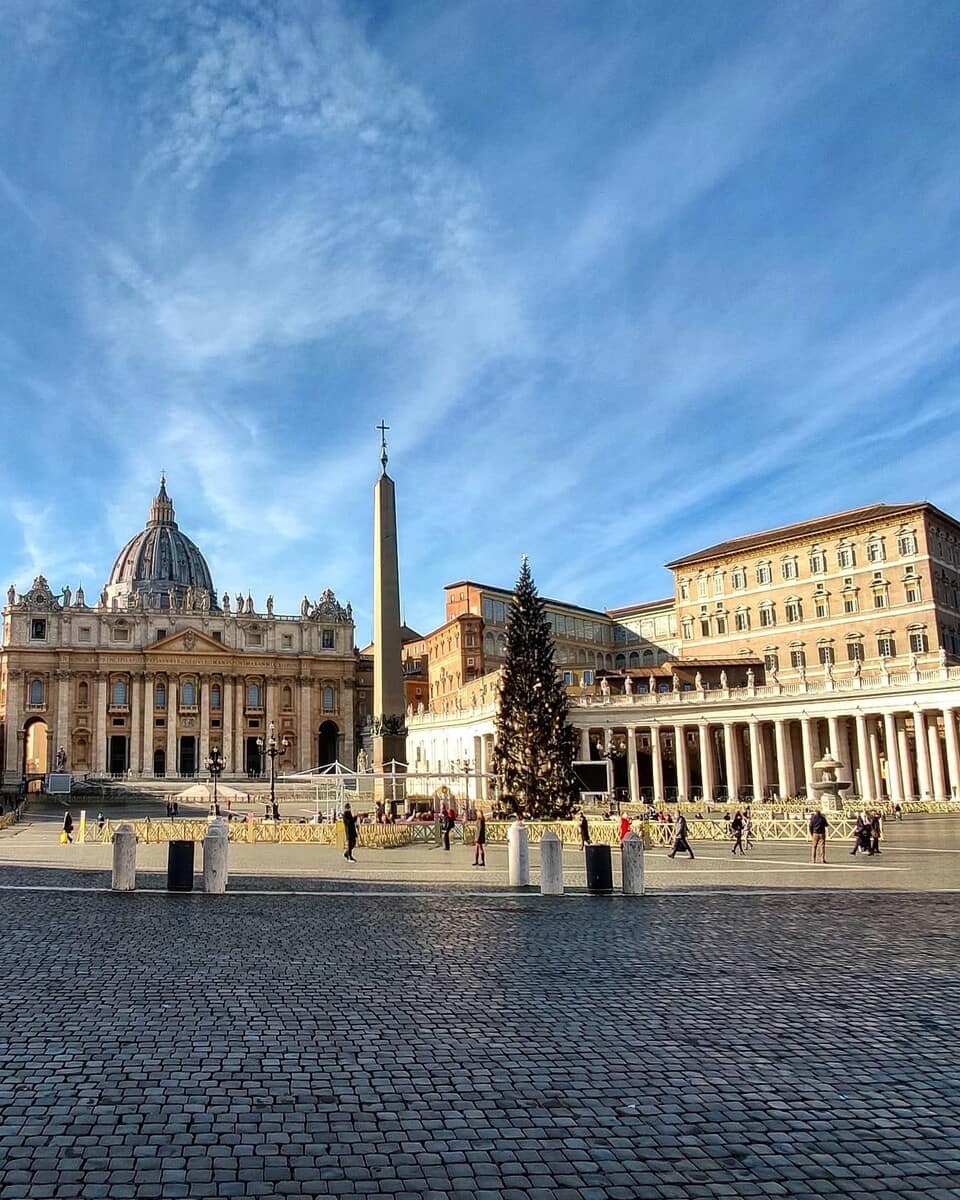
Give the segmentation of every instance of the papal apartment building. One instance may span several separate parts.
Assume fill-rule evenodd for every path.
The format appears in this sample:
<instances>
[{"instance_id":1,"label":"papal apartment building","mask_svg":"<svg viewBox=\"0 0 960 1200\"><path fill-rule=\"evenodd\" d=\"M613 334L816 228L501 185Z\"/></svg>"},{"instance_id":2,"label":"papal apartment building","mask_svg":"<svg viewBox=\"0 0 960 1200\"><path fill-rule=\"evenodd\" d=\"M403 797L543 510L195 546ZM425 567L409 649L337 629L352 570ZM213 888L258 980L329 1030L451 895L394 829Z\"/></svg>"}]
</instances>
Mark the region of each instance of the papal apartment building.
<instances>
[{"instance_id":1,"label":"papal apartment building","mask_svg":"<svg viewBox=\"0 0 960 1200\"><path fill-rule=\"evenodd\" d=\"M124 545L100 594L88 602L82 587L54 592L42 575L26 593L8 590L0 648L0 746L4 787L10 790L59 768L80 775L162 778L203 774L213 748L220 751L227 775L260 775L264 766L263 745L273 731L279 750L277 771L303 771L337 760L353 762L356 729L369 710L355 650L353 612L326 589L315 603L304 597L299 614L277 615L270 597L258 612L250 595L217 594L204 554L179 528L163 479L145 526Z\"/></svg>"},{"instance_id":2,"label":"papal apartment building","mask_svg":"<svg viewBox=\"0 0 960 1200\"><path fill-rule=\"evenodd\" d=\"M614 610L588 610L546 601L557 642L557 662L571 695L571 720L579 733L582 759L609 758L615 785L635 801L709 796L740 798L811 793L815 762L828 749L844 763L852 795L873 798L960 797L957 713L960 703L960 525L929 503L878 504L733 539L672 561L673 598ZM409 759L423 770L470 761L480 777L492 760L496 685L486 674L458 693L436 692L422 713L410 714ZM447 616L466 611L481 617L484 673L502 664L509 591L464 581L447 587Z\"/></svg>"}]
</instances>

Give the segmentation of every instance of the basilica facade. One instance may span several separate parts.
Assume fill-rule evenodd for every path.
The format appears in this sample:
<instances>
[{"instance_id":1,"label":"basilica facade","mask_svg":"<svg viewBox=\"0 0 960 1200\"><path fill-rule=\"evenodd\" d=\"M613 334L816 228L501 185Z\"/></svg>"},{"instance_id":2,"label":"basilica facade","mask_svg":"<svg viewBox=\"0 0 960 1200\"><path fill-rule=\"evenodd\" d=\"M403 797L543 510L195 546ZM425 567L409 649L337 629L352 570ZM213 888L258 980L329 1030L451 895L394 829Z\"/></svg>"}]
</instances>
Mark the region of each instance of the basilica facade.
<instances>
[{"instance_id":1,"label":"basilica facade","mask_svg":"<svg viewBox=\"0 0 960 1200\"><path fill-rule=\"evenodd\" d=\"M219 750L226 776L260 776L264 766L263 746L275 736L279 750L275 768L282 773L306 771L337 760L353 762L355 730L367 704L359 690L352 610L327 589L315 602L304 597L297 615L276 614L271 596L259 612L251 596L218 596L204 554L178 527L163 478L145 526L124 545L99 596L90 604L81 588L54 592L42 575L25 594L8 589L0 651L0 745L4 788L10 790L54 771L138 779L190 777L204 772L212 751Z\"/></svg>"}]
</instances>

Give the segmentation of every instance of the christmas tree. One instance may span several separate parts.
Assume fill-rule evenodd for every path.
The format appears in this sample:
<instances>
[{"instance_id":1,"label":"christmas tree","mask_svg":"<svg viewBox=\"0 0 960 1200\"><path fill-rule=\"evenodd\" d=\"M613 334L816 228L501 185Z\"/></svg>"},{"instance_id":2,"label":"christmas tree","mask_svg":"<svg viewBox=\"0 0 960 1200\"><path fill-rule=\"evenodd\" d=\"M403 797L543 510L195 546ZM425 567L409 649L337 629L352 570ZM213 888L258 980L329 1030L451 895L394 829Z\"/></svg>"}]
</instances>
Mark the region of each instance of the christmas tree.
<instances>
[{"instance_id":1,"label":"christmas tree","mask_svg":"<svg viewBox=\"0 0 960 1200\"><path fill-rule=\"evenodd\" d=\"M494 767L502 782L504 799L518 811L533 817L564 817L570 814L578 797L572 768L576 742L574 732L568 721L567 697L555 666L553 637L525 555L507 622L505 662L502 671L499 706L496 721Z\"/></svg>"}]
</instances>

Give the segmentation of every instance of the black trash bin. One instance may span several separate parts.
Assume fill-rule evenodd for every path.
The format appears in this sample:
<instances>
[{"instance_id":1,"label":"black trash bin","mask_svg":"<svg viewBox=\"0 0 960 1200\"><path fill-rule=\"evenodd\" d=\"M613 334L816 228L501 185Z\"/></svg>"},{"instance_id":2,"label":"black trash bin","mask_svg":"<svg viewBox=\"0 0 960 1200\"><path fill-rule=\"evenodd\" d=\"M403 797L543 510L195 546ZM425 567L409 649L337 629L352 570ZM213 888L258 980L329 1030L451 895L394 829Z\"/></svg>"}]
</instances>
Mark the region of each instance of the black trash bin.
<instances>
[{"instance_id":1,"label":"black trash bin","mask_svg":"<svg viewBox=\"0 0 960 1200\"><path fill-rule=\"evenodd\" d=\"M170 841L168 852L167 891L192 891L194 884L194 841Z\"/></svg>"},{"instance_id":2,"label":"black trash bin","mask_svg":"<svg viewBox=\"0 0 960 1200\"><path fill-rule=\"evenodd\" d=\"M604 892L611 892L613 888L613 879L611 850L608 845L586 845L585 852L586 878L588 891L597 893Z\"/></svg>"}]
</instances>

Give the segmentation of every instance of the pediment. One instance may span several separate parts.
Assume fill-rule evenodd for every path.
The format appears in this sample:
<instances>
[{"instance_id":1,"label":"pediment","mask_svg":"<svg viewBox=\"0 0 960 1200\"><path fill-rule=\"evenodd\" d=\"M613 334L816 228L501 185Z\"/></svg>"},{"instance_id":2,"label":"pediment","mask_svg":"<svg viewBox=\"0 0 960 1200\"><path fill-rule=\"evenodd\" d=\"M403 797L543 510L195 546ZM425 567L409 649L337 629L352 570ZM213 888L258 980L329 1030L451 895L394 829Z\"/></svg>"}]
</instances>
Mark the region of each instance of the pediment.
<instances>
[{"instance_id":1,"label":"pediment","mask_svg":"<svg viewBox=\"0 0 960 1200\"><path fill-rule=\"evenodd\" d=\"M221 657L227 648L222 644L203 632L193 629L187 629L174 632L162 639L152 643L144 650L145 655L163 655L172 653L183 654L215 654Z\"/></svg>"}]
</instances>

